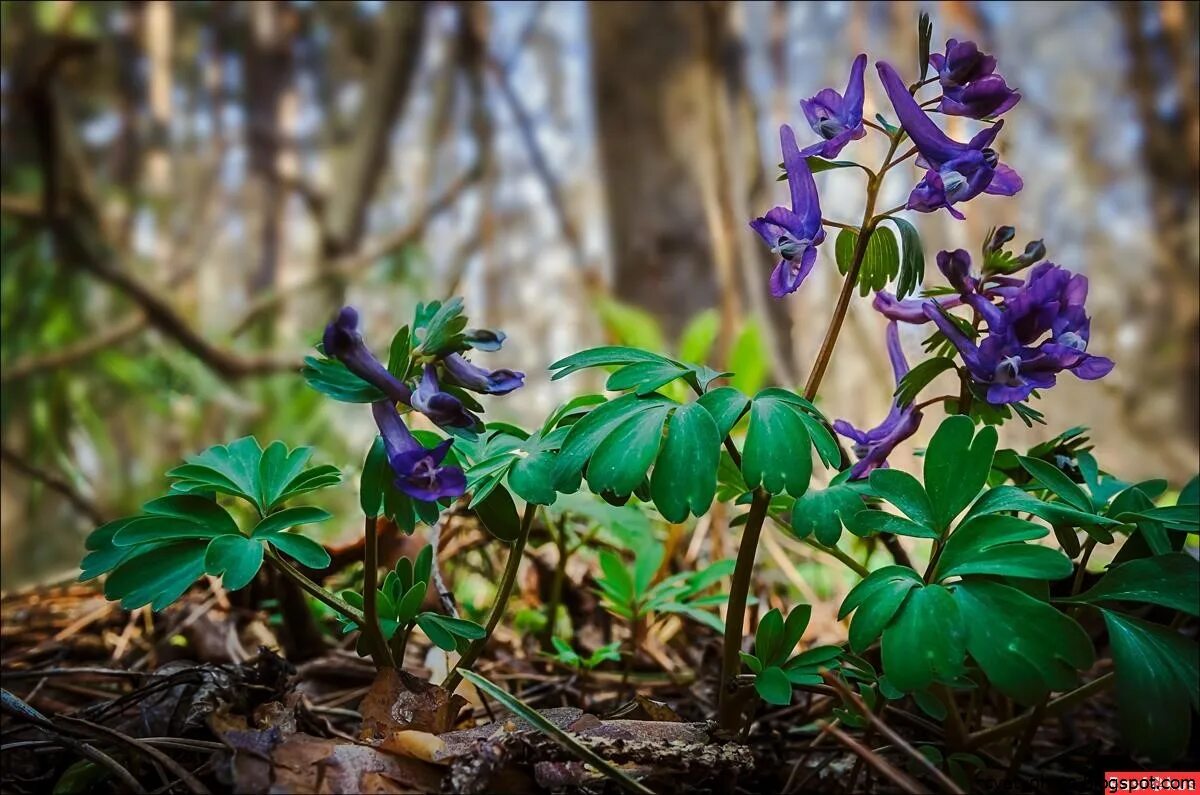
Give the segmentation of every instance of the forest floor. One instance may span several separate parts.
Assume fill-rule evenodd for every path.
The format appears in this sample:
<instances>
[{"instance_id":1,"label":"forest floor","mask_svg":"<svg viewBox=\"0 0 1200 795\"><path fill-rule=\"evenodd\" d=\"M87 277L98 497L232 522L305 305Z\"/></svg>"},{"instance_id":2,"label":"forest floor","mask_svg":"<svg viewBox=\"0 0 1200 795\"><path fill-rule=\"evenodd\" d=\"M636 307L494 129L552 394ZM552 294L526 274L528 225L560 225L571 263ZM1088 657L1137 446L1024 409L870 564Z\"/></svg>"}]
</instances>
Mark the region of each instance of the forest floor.
<instances>
[{"instance_id":1,"label":"forest floor","mask_svg":"<svg viewBox=\"0 0 1200 795\"><path fill-rule=\"evenodd\" d=\"M376 674L368 662L332 639L325 650L296 663L280 657L279 625L266 610L237 607L212 579L163 612L123 611L92 586L69 584L4 595L0 649L4 690L0 790L6 793L167 792L327 793L621 791L622 784L585 765L543 733L464 683L454 697L426 680L445 674L445 654L414 639L407 651L404 673ZM892 703L873 725L853 729L837 717L846 697L828 685L807 688L789 708L761 707L743 742L720 742L713 723L719 638L696 626L677 651L701 676L677 667L669 672L648 656L626 677L619 671L578 675L548 662L530 638L499 632L477 670L656 793L899 792L1100 792L1102 771L1139 769L1118 751L1111 703L1104 698L1043 724L1017 769L1010 769L1011 745L998 744L975 752L981 765L943 761L940 777L918 758L946 744L938 724Z\"/></svg>"}]
</instances>

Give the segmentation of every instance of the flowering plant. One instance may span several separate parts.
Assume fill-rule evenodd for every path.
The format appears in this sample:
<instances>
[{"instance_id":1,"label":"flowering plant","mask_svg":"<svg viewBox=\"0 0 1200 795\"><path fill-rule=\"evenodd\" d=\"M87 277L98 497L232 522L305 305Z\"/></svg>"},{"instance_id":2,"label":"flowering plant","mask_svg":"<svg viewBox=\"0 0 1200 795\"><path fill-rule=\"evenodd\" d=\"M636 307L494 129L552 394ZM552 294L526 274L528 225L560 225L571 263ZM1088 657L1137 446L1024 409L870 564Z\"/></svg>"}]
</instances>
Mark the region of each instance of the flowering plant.
<instances>
[{"instance_id":1,"label":"flowering plant","mask_svg":"<svg viewBox=\"0 0 1200 795\"><path fill-rule=\"evenodd\" d=\"M459 300L426 304L392 339L386 364L370 352L354 308L338 311L303 371L308 385L339 402L370 405L379 434L366 456L360 488L365 524L363 591L332 595L297 568L321 569L330 556L291 528L331 518L321 509L284 503L341 480L333 467L306 468L309 451L244 439L205 451L169 473L172 493L146 504L144 514L102 526L89 538L84 577L109 573L105 593L128 607L168 605L200 574L221 575L232 590L249 584L265 560L336 612L380 667L399 665L410 631L419 626L436 645L461 651L458 670L470 669L502 618L538 510L584 488L616 505L640 500L671 524L706 515L717 499L746 505L736 563L662 576L660 555L642 554L628 567L618 553L604 552L599 587L609 609L637 624L673 612L724 632L717 719L729 736L738 736L760 699L786 705L794 688L854 685L871 704L909 699L942 725L947 748L963 755L1019 734L1015 763L1039 721L1115 683L1122 730L1134 751L1176 757L1188 743L1190 715L1200 700L1197 647L1170 619L1200 613L1200 572L1182 544L1200 528L1200 481L1193 479L1166 505L1166 481L1124 482L1100 468L1081 429L1071 429L1023 453L999 448L997 427L1015 418L1031 426L1044 420L1032 405L1066 373L1091 381L1110 373L1114 362L1092 351L1086 277L1048 261L1041 240L1009 252L1016 230L1001 225L984 239L977 271L966 250L942 251L934 257L945 286L924 285L926 259L918 228L900 213L946 212L957 220L979 195L1013 196L1023 183L997 152L1005 114L1021 99L974 43L949 40L943 53L929 53L931 28L921 19L917 76L909 83L887 62L874 65L896 121L864 119L866 55L854 59L844 95L828 87L801 104L816 141L802 148L789 125L779 131L790 201L749 222L780 259L768 282L778 299L797 291L817 265L828 227L839 230L831 254L845 280L803 390L769 387L748 396L726 382L731 373L638 348L608 346L581 351L549 365L554 380L593 368L606 370L605 394L576 396L531 432L506 423L485 423L475 394L504 395L523 386L523 373L481 368L475 355L500 349L503 333L469 329ZM418 608L438 562L431 551L397 563L379 584L376 532L380 516L409 533L454 503L473 512L509 552L485 626ZM767 519L851 569L860 580L841 605L841 618L850 617L848 646L797 650L810 618L808 606L764 613L749 652L742 634L758 542ZM870 430L825 416L816 399L856 290L888 320L885 342L897 388L888 415ZM817 175L853 166L865 174L863 213L857 225L823 217ZM924 453L920 479L889 465L939 404L947 411ZM843 533L884 542L895 561L872 571L837 545ZM910 161L917 169L904 204L877 211L884 183ZM836 159L869 135L882 136L887 153L877 166ZM937 113L976 119L981 129L964 143L949 137L934 121ZM911 364L902 347L906 330L926 329L925 358ZM1086 588L1088 560L1102 546L1114 549L1108 570ZM1105 637L1114 670L1080 685ZM255 522L243 529L224 506L230 497L250 504ZM958 380L951 394L921 398L939 374ZM554 645L568 665L599 665L612 654L583 661L562 641ZM1018 718L988 712L1003 697L1030 709ZM867 719L855 698L841 712L847 723ZM410 428L418 416L442 433ZM724 622L700 607L724 605ZM728 593L710 593L728 575ZM824 489L812 476L828 470Z\"/></svg>"}]
</instances>

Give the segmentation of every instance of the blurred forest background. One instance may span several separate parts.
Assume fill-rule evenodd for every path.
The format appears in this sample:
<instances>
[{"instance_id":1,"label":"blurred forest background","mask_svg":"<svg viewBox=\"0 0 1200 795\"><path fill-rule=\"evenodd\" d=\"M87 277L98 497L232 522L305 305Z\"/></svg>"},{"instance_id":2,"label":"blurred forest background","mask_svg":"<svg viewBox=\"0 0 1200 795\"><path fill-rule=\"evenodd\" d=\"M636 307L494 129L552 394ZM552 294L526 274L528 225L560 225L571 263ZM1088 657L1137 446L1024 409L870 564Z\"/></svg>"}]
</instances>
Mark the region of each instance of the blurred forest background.
<instances>
[{"instance_id":1,"label":"blurred forest background","mask_svg":"<svg viewBox=\"0 0 1200 795\"><path fill-rule=\"evenodd\" d=\"M1002 157L1024 175L1026 187L1015 199L980 198L957 223L946 214L914 215L928 252L961 246L976 251L989 226L1013 224L1020 242L1043 236L1052 260L1091 277L1092 348L1118 362L1112 377L1087 385L1068 376L1039 403L1048 427L1005 427L1002 442L1027 446L1074 425L1091 425L1101 465L1128 479L1171 472L1177 486L1196 468L1200 135L1196 3L761 2L617 3L152 2L3 2L0 116L2 167L2 580L7 588L70 574L91 526L129 511L162 487L161 473L183 455L249 433L317 447L316 459L354 473L372 433L369 415L323 400L297 376L299 362L342 301L361 307L371 344L381 350L418 301L463 294L474 325L505 329L510 340L488 363L527 371L528 387L492 406L494 417L536 424L558 401L598 381L549 382L544 366L567 353L609 340L697 355L739 371L739 385L798 384L807 373L839 284L830 244L800 294L775 303L765 290L772 260L746 224L787 194L775 180L779 123L803 124L797 101L828 85L842 89L851 59L862 50L914 73L917 11L931 12L937 50L947 37L976 39L1025 98L1008 116ZM892 388L880 319L862 299L854 304L819 401L826 414L869 428L885 414ZM861 211L861 178L838 171L818 176L826 216L849 221ZM902 202L913 182L908 172L889 181L884 207ZM866 115L891 112L870 71ZM923 332L910 328L904 340L914 358Z\"/></svg>"}]
</instances>

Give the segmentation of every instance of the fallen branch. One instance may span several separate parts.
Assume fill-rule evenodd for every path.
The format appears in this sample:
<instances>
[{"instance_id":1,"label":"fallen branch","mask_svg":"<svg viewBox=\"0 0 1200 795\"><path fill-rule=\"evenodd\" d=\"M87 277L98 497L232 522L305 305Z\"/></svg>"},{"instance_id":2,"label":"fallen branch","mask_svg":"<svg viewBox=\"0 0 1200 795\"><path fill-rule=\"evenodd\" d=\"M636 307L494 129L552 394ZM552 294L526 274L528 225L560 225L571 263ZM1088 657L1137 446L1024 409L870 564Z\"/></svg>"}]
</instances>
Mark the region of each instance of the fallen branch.
<instances>
[{"instance_id":1,"label":"fallen branch","mask_svg":"<svg viewBox=\"0 0 1200 795\"><path fill-rule=\"evenodd\" d=\"M83 495L68 481L64 477L41 468L26 459L6 444L0 447L0 459L17 471L31 479L42 484L63 497L78 511L86 516L97 525L103 524L106 520L103 512L90 500Z\"/></svg>"}]
</instances>

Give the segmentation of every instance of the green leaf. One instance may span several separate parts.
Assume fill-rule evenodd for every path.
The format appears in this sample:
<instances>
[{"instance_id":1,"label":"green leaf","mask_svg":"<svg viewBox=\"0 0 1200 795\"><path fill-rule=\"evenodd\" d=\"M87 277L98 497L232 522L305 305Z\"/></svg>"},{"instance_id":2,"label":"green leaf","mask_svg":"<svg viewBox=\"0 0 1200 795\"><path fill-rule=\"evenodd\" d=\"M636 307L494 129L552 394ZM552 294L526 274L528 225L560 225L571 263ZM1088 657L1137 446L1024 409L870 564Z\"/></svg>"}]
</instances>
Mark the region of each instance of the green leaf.
<instances>
[{"instance_id":1,"label":"green leaf","mask_svg":"<svg viewBox=\"0 0 1200 795\"><path fill-rule=\"evenodd\" d=\"M205 572L211 575L223 575L222 581L225 588L231 591L239 590L250 583L261 567L263 558L263 546L261 542L255 541L240 535L225 535L213 539L208 545L205 556Z\"/></svg>"},{"instance_id":2,"label":"green leaf","mask_svg":"<svg viewBox=\"0 0 1200 795\"><path fill-rule=\"evenodd\" d=\"M1084 593L1065 601L1092 603L1111 600L1121 600L1157 604L1184 612L1193 616L1200 614L1200 563L1186 553L1174 552L1151 557L1136 559L1118 565L1109 570L1097 584Z\"/></svg>"},{"instance_id":3,"label":"green leaf","mask_svg":"<svg viewBox=\"0 0 1200 795\"><path fill-rule=\"evenodd\" d=\"M427 583L423 581L413 585L405 591L398 601L396 608L396 621L403 626L412 623L416 617L423 601L428 587Z\"/></svg>"},{"instance_id":4,"label":"green leaf","mask_svg":"<svg viewBox=\"0 0 1200 795\"><path fill-rule=\"evenodd\" d=\"M408 326L406 325L399 328L393 338L389 347L389 355L387 365L387 369L393 376L402 381L408 377L411 364L411 356L413 339Z\"/></svg>"},{"instance_id":5,"label":"green leaf","mask_svg":"<svg viewBox=\"0 0 1200 795\"><path fill-rule=\"evenodd\" d=\"M324 547L312 540L297 533L279 532L268 535L263 539L280 551L290 556L305 567L316 570L324 569L330 565L331 557Z\"/></svg>"},{"instance_id":6,"label":"green leaf","mask_svg":"<svg viewBox=\"0 0 1200 795\"><path fill-rule=\"evenodd\" d=\"M785 672L779 666L770 666L755 676L754 684L757 692L764 701L770 704L780 706L786 706L791 703L792 685Z\"/></svg>"},{"instance_id":7,"label":"green leaf","mask_svg":"<svg viewBox=\"0 0 1200 795\"><path fill-rule=\"evenodd\" d=\"M717 338L720 328L720 314L714 309L707 309L694 316L689 322L680 335L679 350L679 356L682 361L702 363L707 361Z\"/></svg>"},{"instance_id":8,"label":"green leaf","mask_svg":"<svg viewBox=\"0 0 1200 795\"><path fill-rule=\"evenodd\" d=\"M758 393L751 404L749 426L743 452L742 469L747 485L752 489L761 486L772 494L787 493L795 497L803 495L807 489L812 473L811 441L806 427L799 415L800 409L793 403L777 395L781 390L769 390Z\"/></svg>"},{"instance_id":9,"label":"green leaf","mask_svg":"<svg viewBox=\"0 0 1200 795\"><path fill-rule=\"evenodd\" d=\"M894 394L898 404L902 406L911 405L922 390L926 387L940 374L955 367L954 359L946 357L934 357L923 361L912 368L898 383Z\"/></svg>"},{"instance_id":10,"label":"green leaf","mask_svg":"<svg viewBox=\"0 0 1200 795\"><path fill-rule=\"evenodd\" d=\"M797 606L788 614L783 631L783 647L790 653L802 638L804 632L810 622L812 609L811 605L803 604Z\"/></svg>"},{"instance_id":11,"label":"green leaf","mask_svg":"<svg viewBox=\"0 0 1200 795\"><path fill-rule=\"evenodd\" d=\"M699 516L704 514L711 505L716 489L716 474L720 454L721 436L711 414L701 405L693 403L679 407L673 412L666 424L666 437L654 467L651 479L651 489L655 505L667 521L676 523L685 521L689 514Z\"/></svg>"},{"instance_id":12,"label":"green leaf","mask_svg":"<svg viewBox=\"0 0 1200 795\"><path fill-rule=\"evenodd\" d=\"M937 539L940 534L934 529L894 514L878 510L862 510L852 516L847 525L850 530L861 537L866 537L875 533L889 533L919 538Z\"/></svg>"},{"instance_id":13,"label":"green leaf","mask_svg":"<svg viewBox=\"0 0 1200 795\"><path fill-rule=\"evenodd\" d=\"M981 579L971 579L950 586L966 626L968 650L993 685L1002 693L1025 705L1037 704L1048 692L1070 690L1077 682L1076 671L1088 669L1093 664L1094 654L1088 634L1073 620L1050 605L1012 587Z\"/></svg>"},{"instance_id":14,"label":"green leaf","mask_svg":"<svg viewBox=\"0 0 1200 795\"><path fill-rule=\"evenodd\" d=\"M549 415L540 430L541 436L547 436L554 428L570 418L577 418L595 406L607 402L603 395L585 394L573 398L562 404Z\"/></svg>"},{"instance_id":15,"label":"green leaf","mask_svg":"<svg viewBox=\"0 0 1200 795\"><path fill-rule=\"evenodd\" d=\"M301 371L302 376L309 387L337 401L351 403L371 403L386 397L380 390L352 373L339 361L330 358L306 356Z\"/></svg>"},{"instance_id":16,"label":"green leaf","mask_svg":"<svg viewBox=\"0 0 1200 795\"><path fill-rule=\"evenodd\" d=\"M259 538L281 532L287 529L307 524L322 522L332 518L331 514L322 509L311 506L298 506L285 509L270 515L263 519L256 525L251 534L251 538Z\"/></svg>"},{"instance_id":17,"label":"green leaf","mask_svg":"<svg viewBox=\"0 0 1200 795\"><path fill-rule=\"evenodd\" d=\"M112 571L105 583L104 594L109 600L120 600L123 608L130 610L152 603L155 610L161 609L177 599L204 573L207 542L202 540L189 540L152 547L143 553L131 555Z\"/></svg>"},{"instance_id":18,"label":"green leaf","mask_svg":"<svg viewBox=\"0 0 1200 795\"><path fill-rule=\"evenodd\" d=\"M321 465L303 471L292 479L267 509L274 507L274 505L305 493L336 485L341 482L341 474L336 467L329 465Z\"/></svg>"},{"instance_id":19,"label":"green leaf","mask_svg":"<svg viewBox=\"0 0 1200 795\"><path fill-rule=\"evenodd\" d=\"M778 609L772 609L762 616L757 627L755 639L755 655L767 666L783 661L791 649L784 649L785 635L785 623L781 613Z\"/></svg>"},{"instance_id":20,"label":"green leaf","mask_svg":"<svg viewBox=\"0 0 1200 795\"><path fill-rule=\"evenodd\" d=\"M1114 519L1076 510L1063 504L1044 502L1017 487L1009 485L1002 485L986 491L978 498L964 517L964 522L976 516L1006 512L1027 512L1054 524L1062 524L1074 527L1116 527L1122 523Z\"/></svg>"},{"instance_id":21,"label":"green leaf","mask_svg":"<svg viewBox=\"0 0 1200 795\"><path fill-rule=\"evenodd\" d=\"M551 364L548 369L555 372L550 380L557 380L580 370L598 367L650 362L672 364L678 364L660 355L636 348L617 346L604 346L583 351L570 355Z\"/></svg>"},{"instance_id":22,"label":"green leaf","mask_svg":"<svg viewBox=\"0 0 1200 795\"><path fill-rule=\"evenodd\" d=\"M707 392L698 399L697 403L708 411L712 416L717 426L718 432L722 440L726 437L739 420L745 413L750 403L750 399L736 388L727 385Z\"/></svg>"},{"instance_id":23,"label":"green leaf","mask_svg":"<svg viewBox=\"0 0 1200 795\"><path fill-rule=\"evenodd\" d=\"M516 541L521 531L521 521L514 502L508 491L502 487L497 487L486 498L474 506L475 512L486 529L497 539L510 544Z\"/></svg>"},{"instance_id":24,"label":"green leaf","mask_svg":"<svg viewBox=\"0 0 1200 795\"><path fill-rule=\"evenodd\" d=\"M148 515L133 519L118 529L112 537L112 544L117 547L129 547L150 542L189 539L211 539L227 533L229 531L174 517Z\"/></svg>"},{"instance_id":25,"label":"green leaf","mask_svg":"<svg viewBox=\"0 0 1200 795\"><path fill-rule=\"evenodd\" d=\"M608 391L623 391L633 389L637 395L650 394L669 383L687 375L692 371L688 368L668 361L662 362L643 362L627 365L612 373L605 384Z\"/></svg>"},{"instance_id":26,"label":"green leaf","mask_svg":"<svg viewBox=\"0 0 1200 795\"><path fill-rule=\"evenodd\" d=\"M932 527L936 522L932 507L923 487L913 476L901 470L882 467L871 472L869 476L870 486L873 492L901 510L908 518L921 525Z\"/></svg>"},{"instance_id":27,"label":"green leaf","mask_svg":"<svg viewBox=\"0 0 1200 795\"><path fill-rule=\"evenodd\" d=\"M213 499L196 495L185 494L160 497L143 504L143 511L157 516L172 517L202 525L223 534L239 532L237 524L227 511Z\"/></svg>"},{"instance_id":28,"label":"green leaf","mask_svg":"<svg viewBox=\"0 0 1200 795\"><path fill-rule=\"evenodd\" d=\"M653 795L653 792L633 779L621 769L615 766L568 734L541 714L504 690L472 671L464 670L461 675L486 695L498 701L508 709L534 726L567 751L590 765L628 791L642 795Z\"/></svg>"},{"instance_id":29,"label":"green leaf","mask_svg":"<svg viewBox=\"0 0 1200 795\"><path fill-rule=\"evenodd\" d=\"M1108 629L1116 677L1117 721L1123 738L1134 753L1148 755L1157 761L1173 760L1183 755L1188 747L1193 711L1200 709L1197 683L1200 679L1200 646L1170 629L1104 609L1103 614Z\"/></svg>"},{"instance_id":30,"label":"green leaf","mask_svg":"<svg viewBox=\"0 0 1200 795\"><path fill-rule=\"evenodd\" d=\"M795 535L802 539L814 534L819 543L829 546L835 545L840 538L842 525L848 526L853 517L865 507L858 487L846 482L839 482L835 481L825 490L810 489L796 500L792 513L791 526Z\"/></svg>"},{"instance_id":31,"label":"green leaf","mask_svg":"<svg viewBox=\"0 0 1200 795\"><path fill-rule=\"evenodd\" d=\"M812 174L820 173L824 171L858 166L858 164L852 161L839 161L829 160L816 156L810 156L805 159Z\"/></svg>"},{"instance_id":32,"label":"green leaf","mask_svg":"<svg viewBox=\"0 0 1200 795\"><path fill-rule=\"evenodd\" d=\"M951 680L963 674L966 645L966 633L953 595L941 585L930 585L914 589L882 634L882 663L891 684L903 691L923 690L935 683Z\"/></svg>"},{"instance_id":33,"label":"green leaf","mask_svg":"<svg viewBox=\"0 0 1200 795\"><path fill-rule=\"evenodd\" d=\"M422 354L432 357L439 358L446 354L463 350L467 346L462 333L466 326L467 318L462 314L463 300L459 297L454 297L439 305L435 302L429 303L429 308L437 307L436 311L424 326L418 348Z\"/></svg>"},{"instance_id":34,"label":"green leaf","mask_svg":"<svg viewBox=\"0 0 1200 795\"><path fill-rule=\"evenodd\" d=\"M288 487L302 472L311 455L311 448L303 447L290 451L283 442L276 440L271 443L263 450L258 467L259 503L265 512L270 510L283 496Z\"/></svg>"},{"instance_id":35,"label":"green leaf","mask_svg":"<svg viewBox=\"0 0 1200 795\"><path fill-rule=\"evenodd\" d=\"M925 257L922 243L918 229L905 219L893 216L888 219L896 226L900 234L902 249L902 256L896 290L896 297L901 300L915 291L924 278Z\"/></svg>"},{"instance_id":36,"label":"green leaf","mask_svg":"<svg viewBox=\"0 0 1200 795\"><path fill-rule=\"evenodd\" d=\"M1058 468L1042 460L1028 457L1019 457L1020 464L1033 478L1040 485L1053 493L1070 506L1083 512L1094 513L1096 508L1087 494Z\"/></svg>"},{"instance_id":37,"label":"green leaf","mask_svg":"<svg viewBox=\"0 0 1200 795\"><path fill-rule=\"evenodd\" d=\"M876 227L868 241L858 278L861 296L866 296L872 291L882 290L898 274L900 266L899 250L894 233L887 227ZM844 228L839 234L835 242L835 258L840 271L844 275L848 273L852 264L855 249L857 245L858 233Z\"/></svg>"},{"instance_id":38,"label":"green leaf","mask_svg":"<svg viewBox=\"0 0 1200 795\"><path fill-rule=\"evenodd\" d=\"M486 637L486 630L480 625L472 621L428 612L420 615L419 619L424 619L425 623L421 624L424 630L429 623L435 624L454 636L468 640L479 640Z\"/></svg>"},{"instance_id":39,"label":"green leaf","mask_svg":"<svg viewBox=\"0 0 1200 795\"><path fill-rule=\"evenodd\" d=\"M365 459L360 481L360 506L365 516L372 517L377 516L382 506L385 479L390 468L387 459L385 444L382 437L377 435Z\"/></svg>"},{"instance_id":40,"label":"green leaf","mask_svg":"<svg viewBox=\"0 0 1200 795\"><path fill-rule=\"evenodd\" d=\"M426 544L419 552L413 564L413 583L428 583L432 577L433 565L433 550L432 545Z\"/></svg>"},{"instance_id":41,"label":"green leaf","mask_svg":"<svg viewBox=\"0 0 1200 795\"><path fill-rule=\"evenodd\" d=\"M626 394L594 409L571 427L556 457L554 468L556 489L567 494L578 489L580 472L602 443L611 437L618 427L632 417L652 409L669 407L678 405L657 394L644 397Z\"/></svg>"},{"instance_id":42,"label":"green leaf","mask_svg":"<svg viewBox=\"0 0 1200 795\"><path fill-rule=\"evenodd\" d=\"M997 442L997 433L994 427L983 427L976 436L972 420L958 415L945 418L932 438L925 454L924 471L924 486L931 502L937 522L936 529L944 530L957 515L973 501L986 483Z\"/></svg>"},{"instance_id":43,"label":"green leaf","mask_svg":"<svg viewBox=\"0 0 1200 795\"><path fill-rule=\"evenodd\" d=\"M627 415L596 448L587 466L587 482L592 491L601 494L607 493L622 498L627 497L640 486L657 454L662 440L662 430L669 411L669 406L660 404Z\"/></svg>"},{"instance_id":44,"label":"green leaf","mask_svg":"<svg viewBox=\"0 0 1200 795\"><path fill-rule=\"evenodd\" d=\"M944 547L935 571L935 580L941 581L953 576L979 574L1052 580L1070 576L1074 570L1072 562L1061 551L1047 547L1023 543L1044 537L1050 532L1042 526L1013 516L987 515L972 518L960 524L951 534Z\"/></svg>"},{"instance_id":45,"label":"green leaf","mask_svg":"<svg viewBox=\"0 0 1200 795\"><path fill-rule=\"evenodd\" d=\"M908 567L895 565L884 567L873 572L850 591L840 607L838 618L843 619L852 611L857 610L850 627L849 638L851 648L856 652L862 652L874 641L891 621L913 588L923 586L923 581L917 573Z\"/></svg>"},{"instance_id":46,"label":"green leaf","mask_svg":"<svg viewBox=\"0 0 1200 795\"><path fill-rule=\"evenodd\" d=\"M451 652L457 650L457 642L453 633L440 623L436 614L426 612L417 616L417 624L428 637L433 644L444 651Z\"/></svg>"},{"instance_id":47,"label":"green leaf","mask_svg":"<svg viewBox=\"0 0 1200 795\"><path fill-rule=\"evenodd\" d=\"M634 581L631 573L619 556L612 552L605 550L600 553L599 558L603 577L597 578L597 584L611 593L618 602L626 603L632 601L635 595Z\"/></svg>"}]
</instances>

